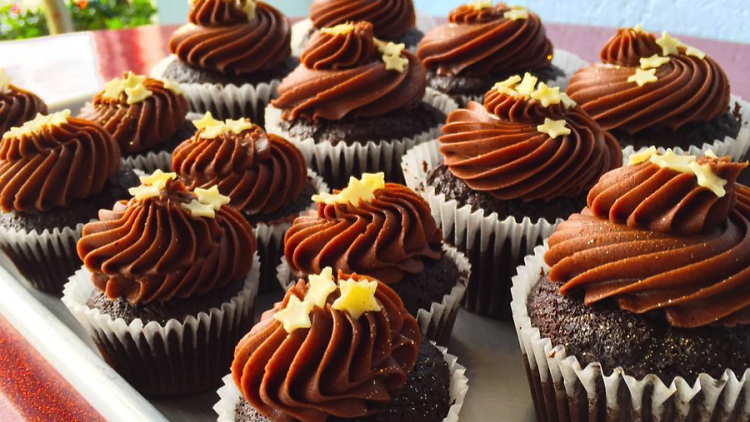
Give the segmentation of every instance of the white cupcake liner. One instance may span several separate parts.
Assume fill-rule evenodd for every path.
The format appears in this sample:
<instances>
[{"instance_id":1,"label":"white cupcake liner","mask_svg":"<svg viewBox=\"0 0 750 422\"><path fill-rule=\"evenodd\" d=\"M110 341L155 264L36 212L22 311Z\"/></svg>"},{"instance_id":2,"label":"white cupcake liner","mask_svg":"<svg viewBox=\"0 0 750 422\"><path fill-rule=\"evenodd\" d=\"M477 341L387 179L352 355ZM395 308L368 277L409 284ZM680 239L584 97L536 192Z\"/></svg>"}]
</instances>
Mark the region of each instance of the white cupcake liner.
<instances>
[{"instance_id":1,"label":"white cupcake liner","mask_svg":"<svg viewBox=\"0 0 750 422\"><path fill-rule=\"evenodd\" d=\"M449 258L455 262L461 275L449 293L445 295L440 302L433 302L429 310L419 309L416 317L421 332L425 337L442 345L447 344L450 339L455 321L470 278L471 266L465 255L454 247L443 244L443 249ZM277 276L280 284L285 291L291 288L296 282L287 263L286 259L282 257L281 263L277 268Z\"/></svg>"},{"instance_id":2,"label":"white cupcake liner","mask_svg":"<svg viewBox=\"0 0 750 422\"><path fill-rule=\"evenodd\" d=\"M203 114L209 111L218 119L249 117L255 122L261 122L266 105L277 95L277 89L282 80L275 79L270 81L257 84L244 84L240 86L233 84L224 85L205 83L179 83L180 87L188 101L192 112ZM178 59L175 55L171 55L158 63L151 71L151 77L163 78L163 73L170 63Z\"/></svg>"},{"instance_id":3,"label":"white cupcake liner","mask_svg":"<svg viewBox=\"0 0 750 422\"><path fill-rule=\"evenodd\" d=\"M0 228L0 247L32 286L40 290L59 294L68 278L81 265L76 249L76 243L80 239L84 223L72 227L56 228L51 231L46 229L39 234L35 229L30 232L23 230L15 230L11 228Z\"/></svg>"},{"instance_id":4,"label":"white cupcake liner","mask_svg":"<svg viewBox=\"0 0 750 422\"><path fill-rule=\"evenodd\" d=\"M400 173L397 165L401 156L410 148L438 137L443 123L411 138L373 140L365 142L356 142L349 145L343 141L334 145L329 142L317 143L311 138L301 138L290 134L281 128L281 110L269 105L266 109L266 128L267 132L282 136L294 143L301 149L308 165L315 170L334 187L339 186L344 186L353 172L356 164L361 172L373 172L384 171L388 180L398 180ZM434 107L447 116L459 106L450 97L429 88L425 91L424 102ZM328 168L332 174L327 176Z\"/></svg>"},{"instance_id":5,"label":"white cupcake liner","mask_svg":"<svg viewBox=\"0 0 750 422\"><path fill-rule=\"evenodd\" d=\"M439 346L435 346L443 353L443 357L449 368L450 374L450 399L452 404L443 422L458 422L460 410L463 406L468 389L468 379L465 374L466 368L458 363L458 359L456 356L449 354L447 348ZM218 422L235 422L236 414L236 408L242 398L241 393L235 384L230 373L223 378L224 385L218 389L217 393L221 399L212 407L218 415Z\"/></svg>"},{"instance_id":6,"label":"white cupcake liner","mask_svg":"<svg viewBox=\"0 0 750 422\"><path fill-rule=\"evenodd\" d=\"M450 199L427 184L427 174L444 160L438 149L439 145L437 139L410 149L403 157L402 166L407 186L423 196L430 206L433 215L443 232L446 242L456 245L467 253L472 264L472 281L465 299L464 307L474 312L495 318L509 317L507 306L510 300L510 276L503 275L513 270L518 262L538 244L554 232L556 226L562 219L551 222L544 219L533 221L526 216L519 223L512 215L500 221L496 213L487 214L482 208L472 211L469 205L461 206L456 199ZM507 256L506 244L510 244L510 257ZM490 263L482 266L478 261ZM503 272L498 266L506 266ZM477 256L487 258L478 260Z\"/></svg>"},{"instance_id":7,"label":"white cupcake liner","mask_svg":"<svg viewBox=\"0 0 750 422\"><path fill-rule=\"evenodd\" d=\"M741 128L736 139L725 135L724 140L716 139L710 143L706 142L701 146L691 146L686 150L679 147L673 148L676 154L681 155L693 155L700 157L704 155L706 151L711 150L719 157L730 155L733 161L741 161L747 159L746 156L750 147L750 104L735 95L731 95L730 102L730 111L734 111L736 105L740 105L740 110ZM638 152L644 151L646 147L641 148L637 150L632 146L627 146L623 151L623 162L627 164L629 156ZM657 148L660 153L664 152L666 148L661 147Z\"/></svg>"},{"instance_id":8,"label":"white cupcake liner","mask_svg":"<svg viewBox=\"0 0 750 422\"><path fill-rule=\"evenodd\" d=\"M546 245L536 247L533 254L525 257L525 265L518 268L518 275L514 277L512 290L513 300L511 306L520 346L529 374L529 380L537 380L542 386L530 385L540 422L561 420L594 422L606 419L589 418L589 414L631 416L624 420L685 421L691 415L690 421L748 420L750 414L750 368L738 376L728 368L718 380L707 374L700 374L691 386L683 377L676 377L668 386L656 374L649 374L639 380L631 376L618 366L611 375L604 375L600 362L592 362L583 369L575 356L567 356L563 346L553 344L550 338L542 338L538 329L532 326L527 307L527 300L532 290L543 274L549 272L549 267L544 263L543 256L548 249ZM576 414L582 401L586 402L588 414ZM618 389L627 389L629 396L623 400L623 395L618 393ZM539 409L550 416L546 418L539 414ZM737 408L737 404L743 404L744 408Z\"/></svg>"},{"instance_id":9,"label":"white cupcake liner","mask_svg":"<svg viewBox=\"0 0 750 422\"><path fill-rule=\"evenodd\" d=\"M137 388L149 393L164 394L150 383L164 382L168 384L181 377L189 378L192 373L186 375L184 371L197 371L198 362L190 361L190 356L197 360L198 351L213 353L210 349L230 346L211 344L218 342L216 337L226 332L239 339L252 325L255 300L257 294L260 262L257 251L253 258L253 266L245 281L243 288L220 307L214 307L186 317L183 321L172 319L163 324L153 320L145 324L139 317L128 323L122 318L115 318L87 305L88 298L94 290L90 272L83 267L70 278L64 289L62 301L95 341L108 362ZM134 368L136 361L141 358L146 365L167 353L166 358L181 362L169 367L158 366L158 373L150 373L147 367ZM102 340L118 351L110 354L103 351ZM177 358L169 354L173 347L179 349L181 357ZM131 372L140 374L140 378L132 380ZM231 359L232 344L227 357L222 355L222 359ZM224 372L226 368L212 368ZM198 385L206 380L197 380ZM187 351L191 345L194 351ZM216 361L207 365L216 365ZM158 391L149 391L151 387ZM213 382L218 382L219 375Z\"/></svg>"}]
</instances>

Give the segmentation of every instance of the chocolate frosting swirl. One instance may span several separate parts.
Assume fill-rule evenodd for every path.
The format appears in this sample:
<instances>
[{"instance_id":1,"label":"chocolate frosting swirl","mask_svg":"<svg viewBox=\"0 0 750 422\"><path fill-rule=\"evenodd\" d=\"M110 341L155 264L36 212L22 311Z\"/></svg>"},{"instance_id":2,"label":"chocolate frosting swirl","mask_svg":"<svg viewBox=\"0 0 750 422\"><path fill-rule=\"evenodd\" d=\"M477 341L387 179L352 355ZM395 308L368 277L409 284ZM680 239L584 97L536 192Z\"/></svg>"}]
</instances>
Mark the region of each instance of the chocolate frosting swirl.
<instances>
[{"instance_id":1,"label":"chocolate frosting swirl","mask_svg":"<svg viewBox=\"0 0 750 422\"><path fill-rule=\"evenodd\" d=\"M197 198L179 181L169 181L159 196L141 200L134 198L116 203L112 210L100 210L99 221L86 224L77 246L78 254L87 269L91 271L93 284L111 299L123 298L132 304L168 301L173 298L185 298L204 294L235 281L242 281L251 269L257 243L250 224L233 208L224 206L215 212L215 218L194 217L182 206Z\"/></svg>"},{"instance_id":2,"label":"chocolate frosting swirl","mask_svg":"<svg viewBox=\"0 0 750 422\"><path fill-rule=\"evenodd\" d=\"M48 110L47 106L41 98L30 92L9 84L7 93L0 90L0 137L13 127L20 127L26 122L31 120L38 114L48 114Z\"/></svg>"},{"instance_id":3,"label":"chocolate frosting swirl","mask_svg":"<svg viewBox=\"0 0 750 422\"><path fill-rule=\"evenodd\" d=\"M750 298L746 291L750 275L750 189L733 181L745 164L732 164L727 160L705 159L720 177L728 177L725 198L709 198L712 192L696 186L693 173L678 174L675 170L653 168L648 162L619 169L604 176L589 198L590 206L559 225L549 240L550 248L544 259L551 266L550 279L562 284L560 291L564 296L583 290L585 303L590 304L609 299L614 301L624 310L637 313L661 311L672 326L689 328L718 323L729 325L750 323L747 317ZM618 197L617 201L606 211L611 197ZM670 221L662 223L657 220L663 217Z\"/></svg>"},{"instance_id":4,"label":"chocolate frosting swirl","mask_svg":"<svg viewBox=\"0 0 750 422\"><path fill-rule=\"evenodd\" d=\"M264 313L260 322L237 344L232 370L233 379L247 401L258 411L272 420L290 422L294 421L313 422L325 421L329 416L348 418L364 417L380 412L404 387L408 373L413 369L418 356L421 337L416 320L407 311L398 295L385 284L379 283L375 297L381 308L379 312L367 312L355 320L348 313L333 309L330 304L341 294L338 289L330 295L324 308L314 307L310 315L312 326L287 333L280 322L273 318L274 314L287 306L292 295L304 301L309 287L305 282L300 280L273 309ZM360 281L363 277L338 274L339 281L350 277Z\"/></svg>"},{"instance_id":5,"label":"chocolate frosting swirl","mask_svg":"<svg viewBox=\"0 0 750 422\"><path fill-rule=\"evenodd\" d=\"M174 150L172 166L174 170L187 184L191 190L195 188L208 188L216 185L221 193L231 198L231 206L248 215L269 214L279 210L298 199L307 182L307 171L304 157L298 148L283 138L268 134L255 124L252 128L239 134L229 133L222 134L213 139L202 138L203 128L194 137L184 142Z\"/></svg>"},{"instance_id":6,"label":"chocolate frosting swirl","mask_svg":"<svg viewBox=\"0 0 750 422\"><path fill-rule=\"evenodd\" d=\"M620 30L605 46L601 53L603 64L595 64L576 72L572 78L566 92L605 129L619 129L631 134L647 129L675 131L689 122L705 122L724 114L729 110L730 86L726 74L717 63L707 56L703 59L686 55L684 47L679 47L680 55L669 55L669 62L660 66L655 73L657 81L640 86L626 79L635 74L642 58L647 58L662 51L655 43L653 35L627 30Z\"/></svg>"},{"instance_id":7,"label":"chocolate frosting swirl","mask_svg":"<svg viewBox=\"0 0 750 422\"><path fill-rule=\"evenodd\" d=\"M357 24L354 30L345 35L320 33L303 56L303 63L282 81L278 89L279 97L271 102L274 107L282 109L282 119L293 120L298 118L338 120L347 116L360 117L379 116L396 110L413 108L422 101L426 87L425 70L417 58L406 50L400 54L409 61L403 72L387 69L380 52L367 46L372 42L371 25ZM370 50L371 55L367 60L362 54ZM341 47L340 54L329 51ZM357 45L363 46L362 52L358 51ZM336 70L317 70L321 67Z\"/></svg>"},{"instance_id":8,"label":"chocolate frosting swirl","mask_svg":"<svg viewBox=\"0 0 750 422\"><path fill-rule=\"evenodd\" d=\"M147 77L143 82L144 88L152 92L151 96L139 102L128 105L126 93L122 93L119 98L106 98L104 90L95 96L92 103L93 107L86 109L82 112L82 117L89 119L103 126L116 140L123 154L132 154L150 150L155 148L171 139L183 125L189 109L188 102L184 96L164 87L164 82Z\"/></svg>"},{"instance_id":9,"label":"chocolate frosting swirl","mask_svg":"<svg viewBox=\"0 0 750 422\"><path fill-rule=\"evenodd\" d=\"M223 0L200 0L193 5L190 14L191 23L177 30L169 41L169 50L182 61L194 67L229 74L239 75L271 69L285 62L291 56L291 27L287 18L275 8L263 2L256 2L255 18L249 22L247 16L236 3ZM243 19L240 14L245 15Z\"/></svg>"},{"instance_id":10,"label":"chocolate frosting swirl","mask_svg":"<svg viewBox=\"0 0 750 422\"><path fill-rule=\"evenodd\" d=\"M442 255L442 234L430 212L429 205L413 191L402 185L387 183L385 188L374 192L375 198L368 202L360 202L358 206L349 204L319 205L317 213L313 212L299 216L286 234L284 239L286 260L292 271L298 274L318 274L328 265L335 271L356 272L370 276L389 284L400 282L406 274L416 274L424 269L424 259L438 260Z\"/></svg>"},{"instance_id":11,"label":"chocolate frosting swirl","mask_svg":"<svg viewBox=\"0 0 750 422\"><path fill-rule=\"evenodd\" d=\"M68 117L66 122L58 125L48 125L44 129L27 134L15 135L6 134L0 142L0 206L3 212L16 211L22 212L35 210L45 212L51 211L55 207L67 207L73 200L86 198L102 191L108 179L114 175L120 166L120 151L111 135L98 125L86 120Z\"/></svg>"},{"instance_id":12,"label":"chocolate frosting swirl","mask_svg":"<svg viewBox=\"0 0 750 422\"><path fill-rule=\"evenodd\" d=\"M588 191L604 173L621 165L622 156L619 144L609 133L603 130L579 107L563 108L562 104L543 107L535 100L518 99L492 90L486 94L485 107L472 101L466 109L459 109L450 114L439 139L439 148L451 173L465 182L471 189L488 192L501 200L520 199L524 201L541 200L547 201L561 197L577 197ZM572 133L551 138L548 134L537 131L537 126L544 123L546 117L555 120L563 119ZM498 114L493 116L488 110Z\"/></svg>"},{"instance_id":13,"label":"chocolate frosting swirl","mask_svg":"<svg viewBox=\"0 0 750 422\"><path fill-rule=\"evenodd\" d=\"M496 73L521 72L550 66L553 53L553 47L537 14L529 12L527 19L511 20L504 17L505 12L510 10L507 6L501 3L490 9L478 11L469 6L463 5L452 11L448 18L451 23L434 28L426 34L418 46L417 55L427 69L436 71L438 75L463 75L477 77L484 77Z\"/></svg>"},{"instance_id":14,"label":"chocolate frosting swirl","mask_svg":"<svg viewBox=\"0 0 750 422\"><path fill-rule=\"evenodd\" d=\"M397 40L416 24L416 15L413 0L314 0L310 9L310 18L315 28L320 29L350 22L363 21L370 22L374 27L374 33L376 37L387 40Z\"/></svg>"}]
</instances>

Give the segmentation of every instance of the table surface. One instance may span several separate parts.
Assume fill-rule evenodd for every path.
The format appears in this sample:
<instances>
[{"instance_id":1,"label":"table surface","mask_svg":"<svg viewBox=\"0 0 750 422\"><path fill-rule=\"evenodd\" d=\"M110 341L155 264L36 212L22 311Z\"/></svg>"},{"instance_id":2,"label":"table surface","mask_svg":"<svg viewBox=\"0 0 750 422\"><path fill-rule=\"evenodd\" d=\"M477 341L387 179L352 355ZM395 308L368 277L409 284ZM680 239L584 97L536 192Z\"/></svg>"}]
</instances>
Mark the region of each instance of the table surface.
<instances>
[{"instance_id":1,"label":"table surface","mask_svg":"<svg viewBox=\"0 0 750 422\"><path fill-rule=\"evenodd\" d=\"M36 91L51 103L80 95L87 95L101 88L103 82L128 70L147 74L151 67L166 55L166 44L175 26L149 26L130 30L83 33L33 40L0 43L0 55L6 68L18 85ZM461 413L462 419L473 422L496 421L534 421L534 416L513 324L489 320L461 310L449 348L450 352L459 356L459 362L466 366L470 387L466 403ZM732 93L750 99L750 79L744 75L750 51L749 45L686 37L680 37L683 41L704 51L723 66L732 84ZM545 25L555 46L573 52L590 61L596 61L601 47L613 33L614 29L549 23ZM216 420L210 408L217 398L215 393L210 392L186 399L161 399L152 401L166 416L174 420L183 420L185 415L198 416L197 420ZM23 413L22 409L34 408L34 395L17 394L18 384L0 381L0 417L32 419L33 415ZM32 351L23 369L28 375L27 381L55 379L47 367ZM4 320L0 318L0 347L25 347L24 340ZM72 328L78 326L58 300L34 291L35 296ZM4 361L0 359L0 378L13 377L3 371ZM273 298L261 298L261 304L269 304ZM87 412L86 406L67 412Z\"/></svg>"}]
</instances>

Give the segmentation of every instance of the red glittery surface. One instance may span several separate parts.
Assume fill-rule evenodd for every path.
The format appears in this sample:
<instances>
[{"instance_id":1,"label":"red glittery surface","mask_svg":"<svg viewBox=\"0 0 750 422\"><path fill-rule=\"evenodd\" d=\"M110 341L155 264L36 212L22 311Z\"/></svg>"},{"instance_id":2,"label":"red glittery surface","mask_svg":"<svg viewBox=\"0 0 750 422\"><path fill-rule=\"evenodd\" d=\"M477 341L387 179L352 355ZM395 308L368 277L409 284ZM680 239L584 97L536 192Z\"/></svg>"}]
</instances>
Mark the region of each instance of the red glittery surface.
<instances>
[{"instance_id":1,"label":"red glittery surface","mask_svg":"<svg viewBox=\"0 0 750 422\"><path fill-rule=\"evenodd\" d=\"M105 421L102 417L36 350L4 317L0 316L0 421L84 421L88 422Z\"/></svg>"}]
</instances>

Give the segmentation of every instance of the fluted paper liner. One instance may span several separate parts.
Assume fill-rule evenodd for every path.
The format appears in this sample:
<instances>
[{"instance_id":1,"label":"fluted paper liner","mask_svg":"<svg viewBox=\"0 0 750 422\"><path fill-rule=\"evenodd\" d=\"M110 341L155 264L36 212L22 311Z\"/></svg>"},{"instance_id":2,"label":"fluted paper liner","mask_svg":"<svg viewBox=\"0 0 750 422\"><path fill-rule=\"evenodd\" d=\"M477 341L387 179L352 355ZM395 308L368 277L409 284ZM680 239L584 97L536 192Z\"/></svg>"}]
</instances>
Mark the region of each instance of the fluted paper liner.
<instances>
[{"instance_id":1,"label":"fluted paper liner","mask_svg":"<svg viewBox=\"0 0 750 422\"><path fill-rule=\"evenodd\" d=\"M343 141L334 145L329 142L316 143L313 138L301 138L290 134L280 127L281 110L269 105L266 109L266 128L267 132L279 135L291 141L301 149L309 167L314 169L333 187L346 185L356 165L361 172L385 172L387 180L397 180L401 177L398 165L400 158L409 149L439 136L443 122L429 130L410 138L373 140L365 142L354 142L350 145ZM459 107L454 100L438 91L427 88L423 101L447 115ZM329 166L332 174L327 176Z\"/></svg>"},{"instance_id":2,"label":"fluted paper liner","mask_svg":"<svg viewBox=\"0 0 750 422\"><path fill-rule=\"evenodd\" d=\"M191 346L196 350L219 340L217 331L244 329L247 325L252 326L255 299L257 294L260 262L257 251L253 258L253 266L241 290L219 307L214 307L186 317L182 322L173 318L162 324L156 321L145 323L139 317L128 323L122 318L115 318L87 305L87 301L95 287L91 280L91 273L83 267L71 277L65 286L62 301L90 335L94 338L106 338L108 342L121 348L118 363L127 355L125 364L138 358L155 359L163 357L160 352L171 350L170 346L176 348L182 352ZM169 373L181 370L194 372L199 362L186 362L186 368L171 367L162 369ZM192 344L184 344L184 338L190 339ZM198 338L205 340L206 344L198 344ZM164 394L158 391L146 391L151 393ZM131 350L127 345L133 345L136 350ZM190 357L191 353L186 351L184 355ZM170 358L168 351L166 359ZM240 336L245 334L239 331Z\"/></svg>"},{"instance_id":3,"label":"fluted paper liner","mask_svg":"<svg viewBox=\"0 0 750 422\"><path fill-rule=\"evenodd\" d=\"M722 157L726 155L731 156L733 161L742 161L747 160L746 154L750 148L750 105L739 97L731 94L730 103L730 112L735 111L735 106L740 105L739 114L741 122L741 127L736 139L728 136L723 139L716 139L711 142L707 142L700 146L691 146L686 150L680 147L673 148L676 154L681 155L694 155L701 158L708 150L712 150L717 156ZM640 148L637 150L632 146L628 146L623 149L623 162L627 164L629 156L635 153L644 151L646 147ZM656 148L660 153L664 153L665 147Z\"/></svg>"},{"instance_id":4,"label":"fluted paper liner","mask_svg":"<svg viewBox=\"0 0 750 422\"><path fill-rule=\"evenodd\" d=\"M552 223L542 218L534 222L526 216L519 224L512 215L500 221L496 213L487 214L482 208L472 211L469 205L462 206L454 199L450 199L427 184L427 174L444 160L438 149L438 141L434 140L409 150L402 159L402 167L407 186L423 196L430 206L433 215L442 230L447 242L466 249L468 254L479 244L479 254L493 254L491 262L501 262L504 244L510 244L511 262L516 262L532 251L533 247L543 239L551 235L561 218ZM509 301L510 277L505 283L493 267L490 274L477 273L488 285L473 285L470 290L483 293L477 296L486 300L490 297L495 298L508 297L504 303L499 299L490 301L491 312L475 308L472 303L465 303L466 308L481 314L497 317L502 311L495 308L505 307ZM477 264L473 263L473 271L478 272Z\"/></svg>"},{"instance_id":5,"label":"fluted paper liner","mask_svg":"<svg viewBox=\"0 0 750 422\"><path fill-rule=\"evenodd\" d=\"M443 244L443 249L449 258L455 262L458 268L460 276L455 285L448 294L444 295L441 302L433 302L429 310L419 309L416 317L421 332L425 337L442 345L447 344L450 339L458 312L470 278L471 266L465 255L454 247ZM282 262L278 267L277 272L278 280L284 290L288 290L297 280L293 278L290 268L287 263L286 259L282 256Z\"/></svg>"},{"instance_id":6,"label":"fluted paper liner","mask_svg":"<svg viewBox=\"0 0 750 422\"><path fill-rule=\"evenodd\" d=\"M256 84L243 84L239 86L232 84L225 85L206 83L180 83L183 94L188 100L191 111L203 114L210 111L216 119L224 119L246 117L250 117L254 122L261 123L265 107L276 96L278 87L281 82L280 78ZM171 62L178 59L175 55L171 55L158 63L151 71L151 76L162 80L164 71Z\"/></svg>"},{"instance_id":7,"label":"fluted paper liner","mask_svg":"<svg viewBox=\"0 0 750 422\"><path fill-rule=\"evenodd\" d=\"M467 392L469 388L468 383L468 379L465 374L466 368L458 363L458 358L448 353L447 347L436 346L443 353L443 357L449 368L450 374L450 394L451 406L443 422L458 422L460 411L464 403ZM241 393L235 384L230 373L223 378L224 385L218 389L217 393L221 399L212 407L218 413L218 422L235 422L236 418L236 408L242 398Z\"/></svg>"},{"instance_id":8,"label":"fluted paper liner","mask_svg":"<svg viewBox=\"0 0 750 422\"><path fill-rule=\"evenodd\" d=\"M71 227L55 228L51 231L46 229L40 233L35 230L30 231L7 228L0 228L0 247L24 276L35 288L59 295L68 277L73 274L80 264L76 249L76 243L80 239L84 223Z\"/></svg>"},{"instance_id":9,"label":"fluted paper liner","mask_svg":"<svg viewBox=\"0 0 750 422\"><path fill-rule=\"evenodd\" d=\"M692 385L681 377L676 377L667 385L656 374L649 374L639 380L629 375L621 368L616 368L611 375L605 375L599 362L593 362L582 368L575 356L567 356L563 346L553 344L550 338L542 338L538 329L532 326L528 315L527 300L533 288L540 279L542 272L546 273L550 270L542 258L548 249L546 245L536 247L533 254L526 257L524 266L518 267L518 273L513 279L511 307L522 354L529 371L529 380L538 379L542 388L532 384L531 388L539 422L563 420L574 422L581 421L595 422L609 420L697 421L738 420L746 421L750 416L750 368L739 376L728 368L718 380L705 373L699 375ZM618 389L626 389L630 396L618 394ZM590 415L602 415L602 418L589 418ZM613 414L622 418L611 418Z\"/></svg>"}]
</instances>

